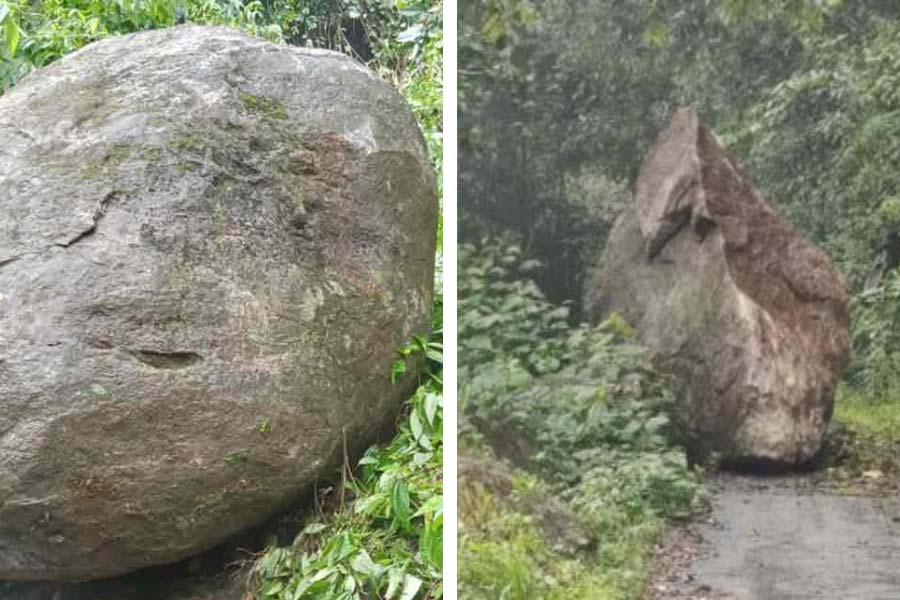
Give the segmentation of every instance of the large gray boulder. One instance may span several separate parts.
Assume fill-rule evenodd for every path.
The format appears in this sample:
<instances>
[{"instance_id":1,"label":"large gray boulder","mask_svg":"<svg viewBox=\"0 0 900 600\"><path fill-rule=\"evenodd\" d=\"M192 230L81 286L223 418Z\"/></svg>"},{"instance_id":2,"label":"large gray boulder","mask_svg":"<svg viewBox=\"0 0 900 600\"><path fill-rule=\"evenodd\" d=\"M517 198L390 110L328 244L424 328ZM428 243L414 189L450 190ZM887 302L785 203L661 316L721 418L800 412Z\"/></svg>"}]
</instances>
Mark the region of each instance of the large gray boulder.
<instances>
[{"instance_id":1,"label":"large gray boulder","mask_svg":"<svg viewBox=\"0 0 900 600\"><path fill-rule=\"evenodd\" d=\"M0 99L0 564L0 579L83 579L105 577L191 555L274 515L331 469L346 439L351 448L360 446L393 417L412 381L392 387L389 373L398 346L426 328L432 293L437 208L434 177L417 124L399 95L363 67L336 53L283 47L222 28L180 27L100 41L28 77Z\"/></svg>"},{"instance_id":2,"label":"large gray boulder","mask_svg":"<svg viewBox=\"0 0 900 600\"><path fill-rule=\"evenodd\" d=\"M600 265L591 274L586 292L586 306L595 319L617 311L634 327L641 342L653 352L656 365L675 376L683 386L679 417L691 451L701 455L715 452L727 461L793 464L808 462L819 451L832 412L834 388L849 358L848 293L826 255L799 234L767 205L735 160L723 150L691 109L676 112L671 122L652 147L640 171L632 204L616 221Z\"/></svg>"}]
</instances>

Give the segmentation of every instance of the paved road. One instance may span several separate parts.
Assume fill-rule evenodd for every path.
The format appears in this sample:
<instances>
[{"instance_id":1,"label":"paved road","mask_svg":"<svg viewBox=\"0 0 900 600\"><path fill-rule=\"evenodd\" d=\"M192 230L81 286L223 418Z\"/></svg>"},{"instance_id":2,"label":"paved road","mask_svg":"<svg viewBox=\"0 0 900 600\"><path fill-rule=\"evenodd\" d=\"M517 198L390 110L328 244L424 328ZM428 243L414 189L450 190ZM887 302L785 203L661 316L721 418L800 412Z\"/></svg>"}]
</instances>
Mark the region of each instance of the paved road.
<instances>
[{"instance_id":1,"label":"paved road","mask_svg":"<svg viewBox=\"0 0 900 600\"><path fill-rule=\"evenodd\" d=\"M900 498L883 496L844 496L830 493L812 485L807 477L758 478L746 476L727 476L715 481L712 518L693 529L695 552L680 552L690 558L670 570L667 581L657 581L654 598L698 598L747 600L900 600Z\"/></svg>"}]
</instances>

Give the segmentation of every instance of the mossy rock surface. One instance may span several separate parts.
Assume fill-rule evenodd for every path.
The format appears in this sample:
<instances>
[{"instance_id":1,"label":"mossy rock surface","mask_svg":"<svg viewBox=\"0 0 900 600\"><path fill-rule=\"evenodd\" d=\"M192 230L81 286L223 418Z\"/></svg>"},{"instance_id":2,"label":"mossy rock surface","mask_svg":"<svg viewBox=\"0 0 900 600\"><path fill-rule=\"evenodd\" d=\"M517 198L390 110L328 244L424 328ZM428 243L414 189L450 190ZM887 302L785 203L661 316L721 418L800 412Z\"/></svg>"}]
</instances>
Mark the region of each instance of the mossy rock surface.
<instances>
[{"instance_id":1,"label":"mossy rock surface","mask_svg":"<svg viewBox=\"0 0 900 600\"><path fill-rule=\"evenodd\" d=\"M417 123L399 95L364 67L336 53L283 47L222 28L180 27L99 41L31 75L0 99L0 437L0 580L79 580L106 577L192 555L272 516L332 469L344 445L361 448L395 414L414 376L392 387L389 372L397 348L412 335L424 331L432 294L437 206L434 177Z\"/></svg>"}]
</instances>

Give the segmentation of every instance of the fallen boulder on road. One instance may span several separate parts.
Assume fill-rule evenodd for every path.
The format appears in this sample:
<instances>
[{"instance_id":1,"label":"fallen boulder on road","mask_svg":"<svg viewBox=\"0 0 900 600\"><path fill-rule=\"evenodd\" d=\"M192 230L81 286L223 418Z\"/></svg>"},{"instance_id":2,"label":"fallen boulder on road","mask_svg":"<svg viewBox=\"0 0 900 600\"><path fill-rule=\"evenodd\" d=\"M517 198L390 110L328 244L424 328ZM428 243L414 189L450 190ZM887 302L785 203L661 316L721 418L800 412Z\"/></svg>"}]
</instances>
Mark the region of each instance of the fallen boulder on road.
<instances>
[{"instance_id":1,"label":"fallen boulder on road","mask_svg":"<svg viewBox=\"0 0 900 600\"><path fill-rule=\"evenodd\" d=\"M678 418L691 453L701 456L714 452L727 461L801 464L813 459L821 447L833 407L834 390L850 354L848 292L827 256L776 214L750 182L737 162L725 152L691 109L679 110L650 150L637 178L633 204L619 217L611 233L601 263L590 275L586 290L586 307L595 320L615 310L633 326L641 343L653 353L655 366L674 375L682 387Z\"/></svg>"}]
</instances>

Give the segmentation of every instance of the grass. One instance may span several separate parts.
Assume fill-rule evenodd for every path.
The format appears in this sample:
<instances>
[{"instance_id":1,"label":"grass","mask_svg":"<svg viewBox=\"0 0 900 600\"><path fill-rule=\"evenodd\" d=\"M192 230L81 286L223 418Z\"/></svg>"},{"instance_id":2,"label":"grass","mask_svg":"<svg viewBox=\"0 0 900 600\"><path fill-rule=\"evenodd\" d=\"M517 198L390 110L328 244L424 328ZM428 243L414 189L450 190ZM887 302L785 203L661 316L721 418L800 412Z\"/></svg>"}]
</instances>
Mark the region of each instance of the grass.
<instances>
[{"instance_id":1,"label":"grass","mask_svg":"<svg viewBox=\"0 0 900 600\"><path fill-rule=\"evenodd\" d=\"M884 490L900 488L900 392L872 395L844 385L838 392L836 400L833 431L827 440L825 452L830 478L845 486L849 492L865 491L877 488Z\"/></svg>"},{"instance_id":2,"label":"grass","mask_svg":"<svg viewBox=\"0 0 900 600\"><path fill-rule=\"evenodd\" d=\"M656 549L676 512L674 505L664 509L653 509L651 496L659 491L658 486L646 481L637 481L626 472L632 467L649 472L654 470L623 454L608 478L596 473L585 473L585 480L567 492L531 474L514 469L512 491L507 492L486 486L483 474L472 477L461 471L459 477L459 572L460 598L475 600L502 598L508 600L556 599L589 600L621 600L641 598L648 583ZM695 481L684 480L677 504L687 517L700 499ZM678 481L668 481L665 485L677 489L682 484ZM621 485L614 485L613 480L621 474ZM571 543L573 537L582 539L578 546Z\"/></svg>"},{"instance_id":3,"label":"grass","mask_svg":"<svg viewBox=\"0 0 900 600\"><path fill-rule=\"evenodd\" d=\"M846 425L853 430L871 437L884 440L900 440L900 389L894 394L885 394L875 397L859 392L844 388L839 391L835 407L835 420Z\"/></svg>"},{"instance_id":4,"label":"grass","mask_svg":"<svg viewBox=\"0 0 900 600\"><path fill-rule=\"evenodd\" d=\"M606 463L584 472L579 482L568 490L511 466L510 484L496 484L497 477L478 472L470 476L461 469L459 493L460 521L460 597L472 600L499 598L510 600L589 600L642 599L647 587L656 550L672 520L690 517L691 510L703 506L703 494L698 492L695 483L661 467L659 461L674 465L682 459L673 452L669 457L657 450L643 454L630 450L614 453L610 447L605 456ZM895 488L900 480L900 392L874 397L845 386L839 391L835 415L836 433L829 438L833 447L828 471L838 488L850 493L886 492ZM573 553L559 549L552 535L541 526L541 508L523 501L528 488L539 497L559 499L578 519L578 526L594 543ZM500 460L478 444L470 452L487 453L487 462Z\"/></svg>"}]
</instances>

